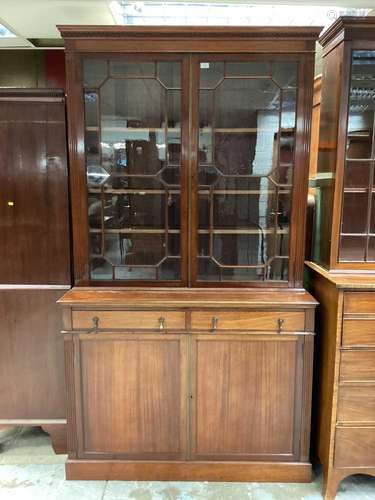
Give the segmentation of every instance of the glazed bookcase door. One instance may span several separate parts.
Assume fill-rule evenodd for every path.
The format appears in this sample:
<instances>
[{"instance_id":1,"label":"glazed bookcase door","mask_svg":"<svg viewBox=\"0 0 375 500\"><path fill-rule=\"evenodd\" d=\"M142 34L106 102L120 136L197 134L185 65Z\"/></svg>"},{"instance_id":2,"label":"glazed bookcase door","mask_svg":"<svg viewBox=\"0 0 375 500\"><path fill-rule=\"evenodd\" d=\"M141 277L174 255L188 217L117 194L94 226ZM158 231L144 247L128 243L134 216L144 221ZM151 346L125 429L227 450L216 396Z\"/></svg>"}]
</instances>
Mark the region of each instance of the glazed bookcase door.
<instances>
[{"instance_id":1,"label":"glazed bookcase door","mask_svg":"<svg viewBox=\"0 0 375 500\"><path fill-rule=\"evenodd\" d=\"M290 250L293 186L295 165L297 110L299 69L297 60L245 59L233 57L209 58L198 61L199 67L196 72L198 100L197 109L198 144L196 188L195 271L195 283L268 283L287 284L290 276Z\"/></svg>"},{"instance_id":2,"label":"glazed bookcase door","mask_svg":"<svg viewBox=\"0 0 375 500\"><path fill-rule=\"evenodd\" d=\"M87 175L90 281L180 283L184 278L184 248L181 235L186 233L183 211L182 181L183 177L182 144L183 125L182 100L182 61L162 58L103 57L83 58L83 81L85 124L85 158Z\"/></svg>"},{"instance_id":3,"label":"glazed bookcase door","mask_svg":"<svg viewBox=\"0 0 375 500\"><path fill-rule=\"evenodd\" d=\"M375 186L374 182L375 154L375 50L354 50L352 53L347 135L346 152L344 168L342 214L340 231L339 262L375 263Z\"/></svg>"}]
</instances>

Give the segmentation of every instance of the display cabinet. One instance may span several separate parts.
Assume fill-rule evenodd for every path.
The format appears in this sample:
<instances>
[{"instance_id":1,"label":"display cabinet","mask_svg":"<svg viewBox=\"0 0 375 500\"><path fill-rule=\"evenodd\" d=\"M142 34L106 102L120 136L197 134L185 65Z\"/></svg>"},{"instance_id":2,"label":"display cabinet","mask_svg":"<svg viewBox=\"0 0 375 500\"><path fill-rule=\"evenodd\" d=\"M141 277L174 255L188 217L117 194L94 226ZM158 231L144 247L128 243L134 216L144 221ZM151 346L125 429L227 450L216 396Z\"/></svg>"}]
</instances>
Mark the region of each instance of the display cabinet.
<instances>
[{"instance_id":1,"label":"display cabinet","mask_svg":"<svg viewBox=\"0 0 375 500\"><path fill-rule=\"evenodd\" d=\"M316 179L316 207L314 253L314 263L308 263L308 288L319 302L317 330L317 380L318 384L317 417L317 454L323 465L326 500L334 498L340 481L347 475L361 473L375 475L375 416L374 397L375 377L373 368L375 305L375 204L374 173L375 157L374 123L375 109L375 18L355 18L345 17L339 19L320 39L323 49L323 68L318 168Z\"/></svg>"},{"instance_id":2,"label":"display cabinet","mask_svg":"<svg viewBox=\"0 0 375 500\"><path fill-rule=\"evenodd\" d=\"M303 258L315 39L318 28L252 28L92 27L60 27L66 46L68 109L75 281L76 287L63 297L69 416L69 445L67 478L294 480L310 480L308 455L314 299L302 289Z\"/></svg>"}]
</instances>

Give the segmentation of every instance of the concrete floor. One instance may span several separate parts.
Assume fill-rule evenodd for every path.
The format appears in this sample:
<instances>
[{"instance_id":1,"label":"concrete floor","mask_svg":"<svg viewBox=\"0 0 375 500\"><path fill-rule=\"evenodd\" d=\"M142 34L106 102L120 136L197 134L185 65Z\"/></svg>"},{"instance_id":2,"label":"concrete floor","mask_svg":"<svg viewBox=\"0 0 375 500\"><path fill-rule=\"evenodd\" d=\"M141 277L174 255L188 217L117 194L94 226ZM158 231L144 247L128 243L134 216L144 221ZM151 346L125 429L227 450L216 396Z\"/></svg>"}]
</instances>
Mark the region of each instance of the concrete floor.
<instances>
[{"instance_id":1,"label":"concrete floor","mask_svg":"<svg viewBox=\"0 0 375 500\"><path fill-rule=\"evenodd\" d=\"M219 483L157 482L83 481L65 481L64 470L65 455L55 455L51 447L49 437L38 429L26 428L3 444L0 450L0 500L133 500L317 500L321 499L321 475L317 476L311 484L246 483ZM342 482L336 500L375 500L375 478L363 476L354 476Z\"/></svg>"}]
</instances>

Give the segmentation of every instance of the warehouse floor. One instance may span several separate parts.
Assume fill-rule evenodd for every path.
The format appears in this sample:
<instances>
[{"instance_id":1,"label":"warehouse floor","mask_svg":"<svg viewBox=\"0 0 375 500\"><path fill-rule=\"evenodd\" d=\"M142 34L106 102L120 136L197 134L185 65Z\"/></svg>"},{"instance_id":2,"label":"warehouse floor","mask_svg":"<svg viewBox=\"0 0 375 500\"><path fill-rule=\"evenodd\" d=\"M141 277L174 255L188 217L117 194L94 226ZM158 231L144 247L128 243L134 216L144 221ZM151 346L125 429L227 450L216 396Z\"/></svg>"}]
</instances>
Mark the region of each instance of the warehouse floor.
<instances>
[{"instance_id":1,"label":"warehouse floor","mask_svg":"<svg viewBox=\"0 0 375 500\"><path fill-rule=\"evenodd\" d=\"M49 436L36 428L26 428L2 445L0 452L0 500L146 500L303 500L321 500L321 476L316 477L311 484L245 483L194 483L170 482L64 481L64 467L65 455L55 455L51 447ZM336 500L375 500L375 478L356 476L342 482Z\"/></svg>"}]
</instances>

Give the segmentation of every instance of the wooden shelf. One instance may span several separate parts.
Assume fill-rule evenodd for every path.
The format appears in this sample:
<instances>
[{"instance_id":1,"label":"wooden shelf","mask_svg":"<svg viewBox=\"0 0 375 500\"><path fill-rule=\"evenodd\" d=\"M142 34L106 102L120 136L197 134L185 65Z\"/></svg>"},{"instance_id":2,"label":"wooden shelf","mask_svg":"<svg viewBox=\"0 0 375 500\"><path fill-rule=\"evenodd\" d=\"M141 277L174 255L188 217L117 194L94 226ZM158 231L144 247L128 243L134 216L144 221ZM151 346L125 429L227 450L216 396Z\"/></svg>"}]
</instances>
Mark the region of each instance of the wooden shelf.
<instances>
[{"instance_id":1,"label":"wooden shelf","mask_svg":"<svg viewBox=\"0 0 375 500\"><path fill-rule=\"evenodd\" d=\"M161 195L166 194L180 194L180 190L176 189L133 189L111 188L106 189L96 188L91 188L87 191L91 194L101 194L103 191L103 194L132 194L145 195L150 194L154 195L157 194Z\"/></svg>"},{"instance_id":2,"label":"wooden shelf","mask_svg":"<svg viewBox=\"0 0 375 500\"><path fill-rule=\"evenodd\" d=\"M213 229L212 231L208 229L198 229L198 234L220 234L224 235L229 234L235 235L242 234L275 234L275 231L274 229L266 229L252 228L250 229ZM290 234L289 233L289 228L287 229L277 229L276 234Z\"/></svg>"},{"instance_id":3,"label":"wooden shelf","mask_svg":"<svg viewBox=\"0 0 375 500\"><path fill-rule=\"evenodd\" d=\"M84 129L87 131L99 131L99 130L107 132L129 132L133 133L136 132L140 133L157 132L165 132L166 129L168 133L169 132L181 132L181 128L174 128L154 127L143 128L133 127L106 127L88 126ZM275 133L279 132L279 129L261 129L256 127L244 128L216 128L204 127L199 129L199 133L255 133L266 132ZM290 129L281 130L281 132L286 132L291 133Z\"/></svg>"},{"instance_id":4,"label":"wooden shelf","mask_svg":"<svg viewBox=\"0 0 375 500\"><path fill-rule=\"evenodd\" d=\"M116 229L110 228L104 228L103 230L100 228L90 228L88 232L95 234L95 233L122 234L166 234L164 233L173 234L180 234L180 230L176 229L150 229L144 228L146 229L140 228L120 228Z\"/></svg>"},{"instance_id":5,"label":"wooden shelf","mask_svg":"<svg viewBox=\"0 0 375 500\"><path fill-rule=\"evenodd\" d=\"M266 194L276 194L276 188L273 190L266 189L250 190L224 190L226 189L220 190L213 190L207 189L197 191L199 195L207 195L211 194L218 195L243 195ZM291 189L279 189L279 194L291 194Z\"/></svg>"}]
</instances>

